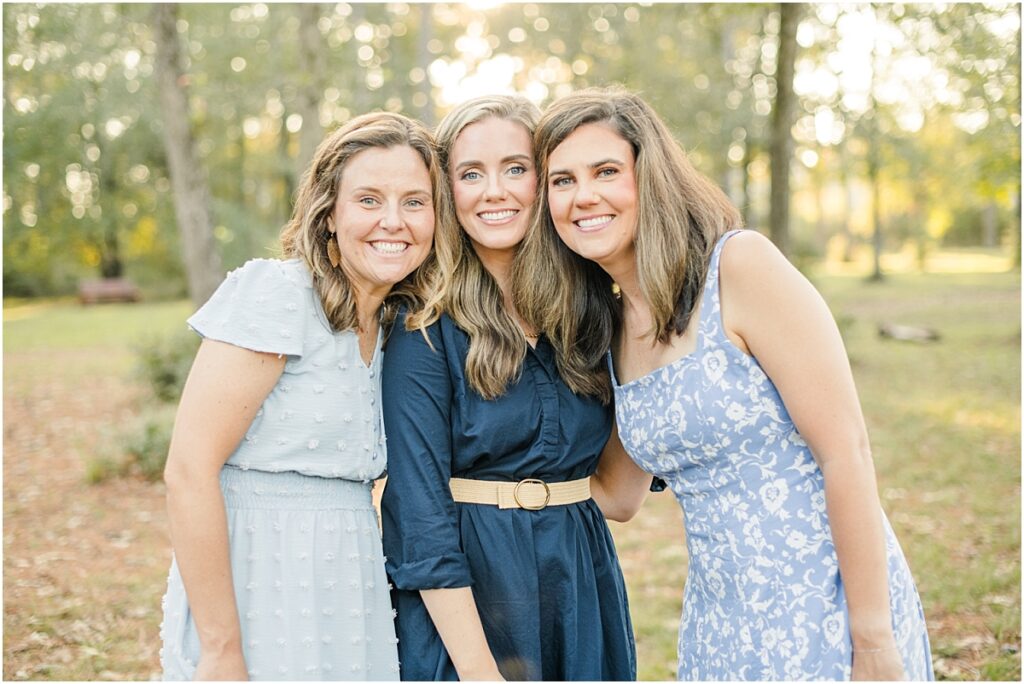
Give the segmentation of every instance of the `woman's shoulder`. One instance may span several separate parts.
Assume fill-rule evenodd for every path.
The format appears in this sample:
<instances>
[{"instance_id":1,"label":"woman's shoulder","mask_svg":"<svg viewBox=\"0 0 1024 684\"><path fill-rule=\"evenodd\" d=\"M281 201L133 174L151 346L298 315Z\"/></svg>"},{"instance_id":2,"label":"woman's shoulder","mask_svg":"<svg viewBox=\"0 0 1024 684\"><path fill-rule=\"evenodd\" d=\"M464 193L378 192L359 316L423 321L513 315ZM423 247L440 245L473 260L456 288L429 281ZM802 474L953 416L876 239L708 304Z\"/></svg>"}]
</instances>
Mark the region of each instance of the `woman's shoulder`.
<instances>
[{"instance_id":1,"label":"woman's shoulder","mask_svg":"<svg viewBox=\"0 0 1024 684\"><path fill-rule=\"evenodd\" d=\"M307 269L298 260L252 259L229 273L215 293L188 321L189 325L201 335L258 351L300 355L310 313L312 280Z\"/></svg>"},{"instance_id":2,"label":"woman's shoulder","mask_svg":"<svg viewBox=\"0 0 1024 684\"><path fill-rule=\"evenodd\" d=\"M432 367L437 364L449 365L457 363L463 354L459 336L463 334L446 314L441 314L439 318L424 326L409 325L410 312L402 306L397 312L393 326L384 344L385 352L385 363L415 366L425 364Z\"/></svg>"},{"instance_id":3,"label":"woman's shoulder","mask_svg":"<svg viewBox=\"0 0 1024 684\"><path fill-rule=\"evenodd\" d=\"M721 246L720 263L720 269L734 276L739 277L747 276L756 279L762 267L776 265L781 261L785 261L785 257L768 237L753 229L743 229L722 237L726 239Z\"/></svg>"},{"instance_id":4,"label":"woman's shoulder","mask_svg":"<svg viewBox=\"0 0 1024 684\"><path fill-rule=\"evenodd\" d=\"M744 338L751 328L776 317L781 312L814 288L768 237L754 230L743 230L733 236L723 245L718 266L723 316L727 328Z\"/></svg>"},{"instance_id":5,"label":"woman's shoulder","mask_svg":"<svg viewBox=\"0 0 1024 684\"><path fill-rule=\"evenodd\" d=\"M233 280L253 284L264 284L263 289L285 285L285 289L289 290L291 286L302 289L308 289L313 287L312 275L306 265L299 259L295 258L286 260L271 258L252 258L227 274L226 283Z\"/></svg>"},{"instance_id":6,"label":"woman's shoulder","mask_svg":"<svg viewBox=\"0 0 1024 684\"><path fill-rule=\"evenodd\" d=\"M422 317L420 311L414 311L406 304L400 304L396 310L395 323L396 329L400 328L408 332L419 332L426 331L430 333L446 334L450 331L460 329L447 312L442 311L426 325L418 325L416 320Z\"/></svg>"}]
</instances>

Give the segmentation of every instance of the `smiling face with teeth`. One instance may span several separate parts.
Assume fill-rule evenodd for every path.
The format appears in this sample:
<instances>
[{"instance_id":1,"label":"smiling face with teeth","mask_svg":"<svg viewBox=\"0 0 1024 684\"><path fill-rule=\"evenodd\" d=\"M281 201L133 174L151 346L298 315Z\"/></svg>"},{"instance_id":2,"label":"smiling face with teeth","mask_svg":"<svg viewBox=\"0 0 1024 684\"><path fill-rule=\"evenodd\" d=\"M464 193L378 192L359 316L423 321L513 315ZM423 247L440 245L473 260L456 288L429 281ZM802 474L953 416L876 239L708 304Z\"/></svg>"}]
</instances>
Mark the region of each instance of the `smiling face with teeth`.
<instances>
[{"instance_id":1,"label":"smiling face with teeth","mask_svg":"<svg viewBox=\"0 0 1024 684\"><path fill-rule=\"evenodd\" d=\"M553 224L561 239L572 251L597 263L610 274L632 269L635 263L634 242L637 230L638 197L634 153L631 145L609 123L587 123L573 131L549 154L547 183L548 205Z\"/></svg>"},{"instance_id":2,"label":"smiling face with teeth","mask_svg":"<svg viewBox=\"0 0 1024 684\"><path fill-rule=\"evenodd\" d=\"M403 145L385 148L371 148L355 154L345 165L338 188L336 204L329 220L329 229L338 243L341 260L340 266L355 287L363 293L387 295L390 289L417 268L429 254L433 236L435 219L430 175L421 155L411 147Z\"/></svg>"},{"instance_id":3,"label":"smiling face with teeth","mask_svg":"<svg viewBox=\"0 0 1024 684\"><path fill-rule=\"evenodd\" d=\"M478 256L486 263L491 256L512 254L525 235L536 193L537 176L535 171L530 133L522 124L497 117L489 117L464 127L455 140L450 155L449 172L457 219L473 244Z\"/></svg>"}]
</instances>

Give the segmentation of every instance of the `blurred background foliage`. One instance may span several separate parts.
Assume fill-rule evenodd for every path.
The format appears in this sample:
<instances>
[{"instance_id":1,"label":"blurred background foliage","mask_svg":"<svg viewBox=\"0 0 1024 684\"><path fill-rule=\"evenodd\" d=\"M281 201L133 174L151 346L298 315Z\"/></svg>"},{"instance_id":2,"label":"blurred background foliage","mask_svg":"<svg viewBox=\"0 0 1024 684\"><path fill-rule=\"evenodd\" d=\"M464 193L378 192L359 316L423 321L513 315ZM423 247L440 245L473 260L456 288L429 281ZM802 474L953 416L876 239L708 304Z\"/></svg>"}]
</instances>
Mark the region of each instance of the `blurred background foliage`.
<instances>
[{"instance_id":1,"label":"blurred background foliage","mask_svg":"<svg viewBox=\"0 0 1024 684\"><path fill-rule=\"evenodd\" d=\"M401 111L433 125L455 103L482 92L520 91L541 105L582 86L620 83L648 97L701 169L723 185L753 227L766 228L770 210L769 156L779 50L780 7L766 4L477 4L191 4L176 6L176 25L183 61L178 86L188 95L189 127L209 190L212 234L225 269L272 252L306 160L324 133L360 113L376 109ZM799 262L834 255L846 259L878 229L887 250L913 249L923 269L932 250L948 246L1002 246L1020 258L1020 6L1016 4L810 4L800 13L793 83L796 101L792 128L790 257ZM180 297L187 289L163 131L153 7L143 4L4 4L3 244L5 296L28 297L71 293L81 278L127 275L151 298Z\"/></svg>"},{"instance_id":2,"label":"blurred background foliage","mask_svg":"<svg viewBox=\"0 0 1024 684\"><path fill-rule=\"evenodd\" d=\"M198 340L184 329L196 253L212 245L216 278L251 257L272 255L306 161L327 131L373 108L401 111L433 125L456 103L480 93L520 91L542 106L579 87L620 83L648 97L698 166L729 192L750 225L775 236L771 151L786 150L789 216L783 227L789 258L813 275L841 324L872 436L881 494L922 591L939 679L1020 680L1020 4L756 4L471 4L3 4L3 54L4 535L4 680L159 679L159 603L170 555L160 476L176 400ZM671 498L652 497L637 521L613 528L633 605L642 680L673 678L680 591L687 568L678 507ZM168 168L187 143L208 206L203 249L187 250L178 177ZM48 298L73 293L80 280L127 275L141 286L148 302L87 308ZM908 346L877 337L877 323L895 321L942 331L941 344ZM180 51L180 74L162 79L167 30ZM869 288L862 282L872 255L890 278ZM185 116L166 120L168 93L183 97ZM791 115L776 126L781 94L792 94ZM188 140L173 142L169 124L185 124Z\"/></svg>"}]
</instances>

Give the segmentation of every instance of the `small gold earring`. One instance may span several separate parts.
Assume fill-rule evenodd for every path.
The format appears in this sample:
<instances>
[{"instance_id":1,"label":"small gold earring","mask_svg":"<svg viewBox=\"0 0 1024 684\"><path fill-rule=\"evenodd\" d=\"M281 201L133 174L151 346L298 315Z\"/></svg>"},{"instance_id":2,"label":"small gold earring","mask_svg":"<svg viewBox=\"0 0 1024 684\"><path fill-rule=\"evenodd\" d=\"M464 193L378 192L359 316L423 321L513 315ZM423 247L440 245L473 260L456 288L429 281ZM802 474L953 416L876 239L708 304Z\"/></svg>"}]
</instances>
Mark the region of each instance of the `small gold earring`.
<instances>
[{"instance_id":1,"label":"small gold earring","mask_svg":"<svg viewBox=\"0 0 1024 684\"><path fill-rule=\"evenodd\" d=\"M329 260L333 267L337 268L339 266L341 259L340 249L334 234L330 234L327 243L327 253Z\"/></svg>"}]
</instances>

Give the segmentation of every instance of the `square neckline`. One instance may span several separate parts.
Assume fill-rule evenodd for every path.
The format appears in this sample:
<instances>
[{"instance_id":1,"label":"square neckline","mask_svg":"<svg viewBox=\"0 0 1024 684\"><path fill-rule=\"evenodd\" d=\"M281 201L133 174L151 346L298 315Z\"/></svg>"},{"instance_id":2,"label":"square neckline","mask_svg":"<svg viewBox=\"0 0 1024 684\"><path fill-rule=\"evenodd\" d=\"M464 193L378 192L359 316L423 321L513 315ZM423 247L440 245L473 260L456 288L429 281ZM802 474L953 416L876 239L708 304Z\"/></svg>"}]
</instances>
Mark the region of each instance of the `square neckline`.
<instances>
[{"instance_id":1,"label":"square neckline","mask_svg":"<svg viewBox=\"0 0 1024 684\"><path fill-rule=\"evenodd\" d=\"M697 341L694 349L681 356L651 370L623 384L619 383L614 366L614 361L611 348L607 351L607 355L610 375L614 389L621 389L648 379L658 373L672 368L687 359L696 358L703 348L703 334L705 305L702 288L701 303L697 324Z\"/></svg>"},{"instance_id":2,"label":"square neckline","mask_svg":"<svg viewBox=\"0 0 1024 684\"><path fill-rule=\"evenodd\" d=\"M696 347L691 351L640 376L623 384L618 381L611 349L607 351L607 359L613 391L624 389L642 382L649 382L657 374L675 367L688 359L697 360L704 346L705 328L708 299L714 290L715 295L720 295L719 263L722 250L726 241L734 235L740 233L743 229L733 229L724 233L719 237L713 250L705 280L700 293L700 309L698 317L697 338ZM708 290L708 285L713 280L714 289Z\"/></svg>"}]
</instances>

